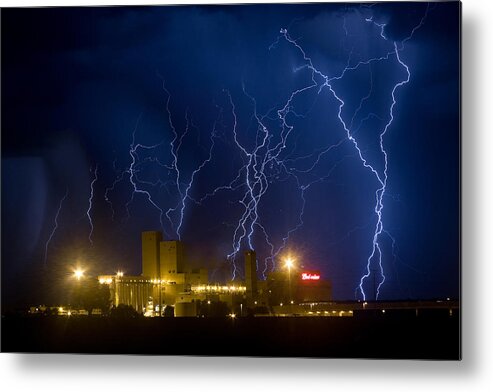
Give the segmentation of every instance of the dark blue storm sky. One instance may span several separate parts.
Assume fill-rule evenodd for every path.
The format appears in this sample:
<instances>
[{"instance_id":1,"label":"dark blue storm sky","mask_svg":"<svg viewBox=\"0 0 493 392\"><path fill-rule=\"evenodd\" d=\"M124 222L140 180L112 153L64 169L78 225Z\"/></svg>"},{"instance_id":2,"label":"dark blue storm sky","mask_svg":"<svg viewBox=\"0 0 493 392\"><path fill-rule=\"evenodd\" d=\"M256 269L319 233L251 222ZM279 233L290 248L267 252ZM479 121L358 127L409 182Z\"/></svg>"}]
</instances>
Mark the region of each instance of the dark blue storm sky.
<instances>
[{"instance_id":1,"label":"dark blue storm sky","mask_svg":"<svg viewBox=\"0 0 493 392\"><path fill-rule=\"evenodd\" d=\"M383 230L378 239L385 279L380 289L381 299L459 297L459 249L460 49L460 5L456 2L435 3L333 4L223 6L3 9L2 15L2 300L31 301L40 280L58 280L78 261L94 274L115 272L140 273L140 231L163 230L167 239L182 238L191 266L206 265L217 279L231 278L233 262L238 266L235 274L241 278L241 252L251 244L257 250L259 278L289 253L295 254L300 268L316 269L333 282L335 299L362 298L357 288L366 270L378 221L375 211L378 178L363 164L340 119L347 125L368 164L383 176L385 160L378 141L391 116L392 89L408 77L403 63L409 67L410 80L395 91L394 118L382 140L389 164L382 213ZM373 280L383 282L377 257L370 259L370 276L362 283L367 296L373 296ZM67 192L58 217L58 227L45 253L60 201ZM87 214L96 166L98 177L93 186L92 210L93 234ZM333 79L327 87L323 75ZM339 78L345 67L353 68ZM235 261L230 255L240 249Z\"/></svg>"}]
</instances>

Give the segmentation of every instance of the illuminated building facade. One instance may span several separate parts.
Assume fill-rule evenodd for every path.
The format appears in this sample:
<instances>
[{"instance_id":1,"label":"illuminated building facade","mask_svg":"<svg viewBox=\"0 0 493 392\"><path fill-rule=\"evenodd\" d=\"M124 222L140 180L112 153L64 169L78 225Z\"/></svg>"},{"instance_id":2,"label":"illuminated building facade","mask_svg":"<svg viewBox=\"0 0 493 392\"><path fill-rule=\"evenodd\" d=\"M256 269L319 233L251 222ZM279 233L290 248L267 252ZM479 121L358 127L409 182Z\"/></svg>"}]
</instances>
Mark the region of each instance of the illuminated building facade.
<instances>
[{"instance_id":1,"label":"illuminated building facade","mask_svg":"<svg viewBox=\"0 0 493 392\"><path fill-rule=\"evenodd\" d=\"M205 269L185 270L185 250L182 241L163 241L161 231L144 231L141 236L142 244L142 276L127 276L120 273L116 275L104 275L99 277L100 283L110 285L111 301L113 305L123 304L132 306L136 311L149 315L149 307L154 315L159 315L168 305L175 306L180 297L186 296L190 298L191 286L208 285L208 271Z\"/></svg>"},{"instance_id":2,"label":"illuminated building facade","mask_svg":"<svg viewBox=\"0 0 493 392\"><path fill-rule=\"evenodd\" d=\"M198 315L199 308L199 304L208 306L220 302L226 304L228 308L232 310L236 308L240 309L244 306L246 311L247 306L246 295L246 287L237 283L235 284L224 285L214 284L206 284L192 285L188 291L177 294L175 305L175 316L183 316Z\"/></svg>"},{"instance_id":3,"label":"illuminated building facade","mask_svg":"<svg viewBox=\"0 0 493 392\"><path fill-rule=\"evenodd\" d=\"M159 257L160 275L161 279L169 280L173 280L175 274L182 273L184 268L184 247L182 241L161 241L159 245Z\"/></svg>"},{"instance_id":4,"label":"illuminated building facade","mask_svg":"<svg viewBox=\"0 0 493 392\"><path fill-rule=\"evenodd\" d=\"M149 299L153 294L153 289L154 285L150 279L142 276L136 276L124 275L120 272L115 275L103 275L98 277L99 282L102 284L108 284L110 291L111 305L116 306L120 304L132 306L137 312L144 313L148 303Z\"/></svg>"},{"instance_id":5,"label":"illuminated building facade","mask_svg":"<svg viewBox=\"0 0 493 392\"><path fill-rule=\"evenodd\" d=\"M332 282L329 280L322 279L321 275L319 271L302 271L297 274L296 280L297 282L295 290L295 297L297 302L300 303L324 302L332 300Z\"/></svg>"},{"instance_id":6,"label":"illuminated building facade","mask_svg":"<svg viewBox=\"0 0 493 392\"><path fill-rule=\"evenodd\" d=\"M161 232L157 231L146 231L141 234L142 248L142 275L151 278L158 278L160 275L160 243L162 240L162 236Z\"/></svg>"},{"instance_id":7,"label":"illuminated building facade","mask_svg":"<svg viewBox=\"0 0 493 392\"><path fill-rule=\"evenodd\" d=\"M180 241L164 241L160 231L147 231L142 233L142 276L128 276L121 274L99 276L100 283L109 285L112 304L116 306L123 304L132 306L137 312L159 317L167 306L174 306L176 316L186 316L197 315L198 308L197 304L222 302L234 311L239 310L240 315L244 310L261 307L274 309L285 304L298 305L331 301L332 295L332 286L330 281L323 279L318 271L294 271L283 269L269 273L266 281L257 281L257 271L256 252L248 249L244 254L245 280L232 282L225 285L209 283L207 269L186 269L185 245Z\"/></svg>"},{"instance_id":8,"label":"illuminated building facade","mask_svg":"<svg viewBox=\"0 0 493 392\"><path fill-rule=\"evenodd\" d=\"M267 280L259 286L260 298L262 302L271 306L278 306L282 303L285 304L292 303L299 304L307 302L327 302L332 300L332 284L330 280L323 279L319 271L301 271L291 272L291 278L289 278L287 271L282 270L272 272L267 275Z\"/></svg>"}]
</instances>

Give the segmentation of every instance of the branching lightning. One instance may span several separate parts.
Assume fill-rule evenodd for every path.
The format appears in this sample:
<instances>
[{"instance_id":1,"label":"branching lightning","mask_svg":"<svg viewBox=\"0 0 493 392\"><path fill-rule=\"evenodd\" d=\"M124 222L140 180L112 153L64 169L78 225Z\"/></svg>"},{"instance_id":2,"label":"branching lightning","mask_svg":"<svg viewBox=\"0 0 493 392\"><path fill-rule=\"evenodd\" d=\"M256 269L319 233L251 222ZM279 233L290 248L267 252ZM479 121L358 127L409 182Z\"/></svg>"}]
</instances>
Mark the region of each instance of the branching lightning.
<instances>
[{"instance_id":1,"label":"branching lightning","mask_svg":"<svg viewBox=\"0 0 493 392\"><path fill-rule=\"evenodd\" d=\"M353 145L364 167L370 170L378 182L379 186L375 193L376 201L374 211L377 218L372 243L372 250L367 260L366 273L362 276L358 287L363 299L367 299L363 285L366 279L370 276L372 261L377 259L380 276L375 299L379 296L381 287L385 281L385 277L382 262L382 252L379 237L383 230L383 211L384 205L383 200L387 185L388 156L384 146L384 137L394 120L394 109L397 102L395 94L398 89L409 82L411 75L409 68L402 60L398 52L403 49L405 42L409 40L417 29L422 26L428 12L428 6L424 15L420 22L402 42L399 50L397 42L393 42L393 51L389 51L386 55L363 60L350 67L351 53L349 54L347 65L338 76L329 77L316 68L301 46L289 36L287 29L281 29L281 35L301 53L305 62L305 66L312 72L312 81L315 81L315 76L321 77L324 82L318 88L319 95L324 88L328 88L332 95L338 102L338 118L346 134L347 138ZM353 134L352 129L355 117L361 109L364 102L371 96L373 88L372 76L370 67L370 91L360 102L348 125L344 119L342 114L345 103L336 90L332 82L342 79L348 71L353 71L363 65L371 66L373 62L385 61L389 60L391 55L395 55L397 62L405 69L406 77L394 85L391 92L392 100L389 111L389 118L379 135L379 147L384 160L384 168L382 172L372 165L359 146ZM380 31L380 37L387 41L385 30L386 24L377 22L372 17L364 19L378 27ZM347 36L347 30L344 23L345 31Z\"/></svg>"},{"instance_id":2,"label":"branching lightning","mask_svg":"<svg viewBox=\"0 0 493 392\"><path fill-rule=\"evenodd\" d=\"M268 50L273 53L284 43L302 59L302 64L293 68L294 73L309 72L309 80L307 84L292 91L281 103L262 114L256 99L248 90L244 81L242 88L243 97L249 100L251 113L250 126L246 128L240 123L235 96L228 90L223 91L228 100L229 110L226 117L224 108L220 108L218 117L214 123L207 147L202 147L208 153L197 165L187 173L180 153L195 127L190 109L185 110L185 127L176 127L170 105L172 97L161 76L162 89L166 95L165 107L171 142L165 141L151 145L136 143L137 122L129 149L130 164L117 175L115 181L105 190L105 200L110 204L113 218L116 214L110 198L116 186L125 180L129 182L132 193L125 205L127 214L136 194L143 194L147 200L158 212L163 231L181 240L186 226L186 208L192 203L201 207L210 199L228 191L235 199L231 202L242 211L232 222L231 247L227 258L231 263L233 280L241 272L236 263L237 256L243 247L255 249L261 245L269 250L263 266L256 269L264 275L275 267L276 260L287 246L294 233L303 227L307 193L314 185L329 181L331 175L344 160L357 158L376 182L375 201L373 212L376 221L372 230L371 251L366 260L365 272L359 281L357 291L363 300L367 299L365 283L377 266L378 275L377 299L385 281L381 237L382 232L388 233L384 227L383 213L388 179L388 153L385 147L385 137L394 122L398 91L411 80L411 72L401 55L405 44L423 24L428 13L428 6L424 15L408 36L393 43L386 32L386 24L376 21L374 16L362 17L361 24L370 23L376 27L375 38L389 47L382 54L368 58L355 60L354 47L347 49L347 60L341 70L334 75L330 75L317 66L299 41L292 38L286 28L280 29L280 34ZM297 140L293 140L295 132L295 119L304 118L308 111L303 113L296 110L296 100L308 94L322 97L322 92L328 93L330 105L335 103L336 117L339 128L336 142L324 145L309 153L297 154ZM298 220L276 241L261 214L263 201L271 183L293 182L299 195ZM220 185L198 196L193 184L207 166L215 163L216 142L220 139L217 133L217 124L226 120L231 121L226 128L230 130L232 153L240 155L241 163L234 175ZM380 63L390 66L397 65L396 72L406 75L393 84L390 92L391 102L385 114L369 112L363 117L363 110L376 92L373 67ZM359 69L368 70L368 90L350 114L339 84ZM360 130L370 120L378 123L378 153L383 162L383 169L374 163L366 150L361 147ZM162 175L155 181L149 181L138 176L144 163L157 165ZM331 165L326 165L324 160L337 150L349 146L355 151L333 160ZM169 193L166 202L154 194L162 187ZM344 16L342 27L346 39L350 36L348 24ZM146 158L139 156L140 151L146 151Z\"/></svg>"},{"instance_id":3,"label":"branching lightning","mask_svg":"<svg viewBox=\"0 0 493 392\"><path fill-rule=\"evenodd\" d=\"M131 159L131 163L127 171L129 177L129 181L132 187L132 194L130 199L125 205L127 213L127 216L129 216L129 206L134 199L135 194L143 194L147 199L150 204L158 210L160 214L159 216L161 225L164 232L163 217L163 209L154 201L150 192L146 190L139 187L139 182L137 178L137 173L136 166L138 158L138 150L141 149L147 150L151 150L155 149L161 145L162 143L157 144L148 146L136 143L135 138L135 134L137 130L138 125L138 121L132 135L132 142L130 146L129 153Z\"/></svg>"},{"instance_id":4,"label":"branching lightning","mask_svg":"<svg viewBox=\"0 0 493 392\"><path fill-rule=\"evenodd\" d=\"M62 207L63 203L68 196L68 187L64 195L60 201L59 204L55 217L54 222L54 226L46 243L45 246L44 265L46 266L47 259L48 253L48 248L50 243L54 236L54 235L58 228L58 220Z\"/></svg>"},{"instance_id":5,"label":"branching lightning","mask_svg":"<svg viewBox=\"0 0 493 392\"><path fill-rule=\"evenodd\" d=\"M210 137L210 145L207 156L192 172L188 180L184 180L184 174L180 168L180 151L191 128L195 127L188 108L185 112L185 129L180 133L174 124L170 107L171 95L164 85L164 81L161 77L163 83L162 88L167 95L165 108L168 118L168 123L172 136L172 141L168 145L164 140L156 144L148 145L136 142L136 132L138 128L141 116L139 118L132 134L132 141L129 148L130 163L105 191L105 200L110 204L113 218L115 213L110 197L116 186L127 178L131 186L131 196L125 204L126 216L130 218L130 206L134 201L135 194L143 194L151 205L158 211L162 230L168 236L165 223L165 217L171 230L171 235L181 240L181 233L188 199L198 203L190 194L196 177L200 172L211 160L215 142L216 123L214 124ZM139 178L140 167L145 163L151 163L157 165L163 175L168 178L165 180L159 179L153 182ZM158 198L153 196L153 190L157 187L164 187L170 197L166 202L167 206ZM143 150L154 155L149 157L141 158L138 153ZM165 149L165 156L160 158L157 154L162 154L162 149ZM164 162L169 159L169 163ZM177 201L173 202L174 197Z\"/></svg>"},{"instance_id":6,"label":"branching lightning","mask_svg":"<svg viewBox=\"0 0 493 392\"><path fill-rule=\"evenodd\" d=\"M216 127L218 120L216 120L213 125L213 128L210 137L210 142L211 142L207 158L191 173L190 179L187 185L184 193L181 200L181 206L179 222L177 229L178 238L181 238L181 229L183 222L187 199L190 199L190 191L193 185L194 180L196 175L212 160L213 155L213 150L215 146ZM221 110L219 116L222 117L222 112Z\"/></svg>"}]
</instances>

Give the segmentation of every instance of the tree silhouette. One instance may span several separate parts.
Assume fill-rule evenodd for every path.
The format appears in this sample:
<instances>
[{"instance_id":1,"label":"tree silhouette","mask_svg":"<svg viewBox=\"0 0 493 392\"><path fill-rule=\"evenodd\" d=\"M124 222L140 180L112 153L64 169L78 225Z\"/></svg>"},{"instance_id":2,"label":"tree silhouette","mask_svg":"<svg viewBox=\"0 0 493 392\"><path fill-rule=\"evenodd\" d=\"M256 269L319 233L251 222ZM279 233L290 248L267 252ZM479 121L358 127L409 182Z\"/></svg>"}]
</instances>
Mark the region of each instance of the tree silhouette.
<instances>
[{"instance_id":1,"label":"tree silhouette","mask_svg":"<svg viewBox=\"0 0 493 392\"><path fill-rule=\"evenodd\" d=\"M87 311L90 316L94 309L101 309L102 314L107 314L110 307L110 293L109 286L105 284L100 284L96 278L87 278L80 282L77 288L76 303Z\"/></svg>"}]
</instances>

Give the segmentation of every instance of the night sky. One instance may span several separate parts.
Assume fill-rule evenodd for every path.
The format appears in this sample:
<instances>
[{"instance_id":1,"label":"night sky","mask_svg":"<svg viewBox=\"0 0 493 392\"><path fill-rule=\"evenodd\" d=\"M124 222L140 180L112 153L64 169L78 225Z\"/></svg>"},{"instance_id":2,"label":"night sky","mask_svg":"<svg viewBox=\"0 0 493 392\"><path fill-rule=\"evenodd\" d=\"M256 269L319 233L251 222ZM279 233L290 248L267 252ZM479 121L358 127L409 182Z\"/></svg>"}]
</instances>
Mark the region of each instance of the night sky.
<instances>
[{"instance_id":1,"label":"night sky","mask_svg":"<svg viewBox=\"0 0 493 392\"><path fill-rule=\"evenodd\" d=\"M76 263L84 264L89 274L113 273L119 268L130 274L141 274L140 231L162 230L165 238L185 241L190 265L207 267L213 280L242 278L242 251L251 246L257 251L259 279L290 253L296 257L298 268L316 270L332 281L335 300L361 299L360 279L365 275L379 221L375 212L378 194L387 156L386 186L382 196L382 231L377 237L377 252L370 260L370 275L361 285L368 299L373 296L373 275L377 284L383 281L377 256L380 248L385 279L380 288L379 299L459 297L460 117L459 65L460 11L458 2L437 3L354 4L152 7L3 9L1 14L2 76L2 300L4 305L50 301L49 296ZM369 169L364 164L348 134L354 139ZM380 147L380 136L389 123L383 139L383 152ZM56 231L54 221L62 200Z\"/></svg>"}]
</instances>

